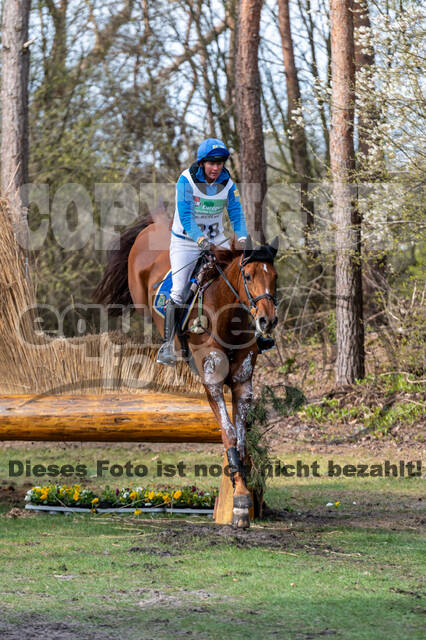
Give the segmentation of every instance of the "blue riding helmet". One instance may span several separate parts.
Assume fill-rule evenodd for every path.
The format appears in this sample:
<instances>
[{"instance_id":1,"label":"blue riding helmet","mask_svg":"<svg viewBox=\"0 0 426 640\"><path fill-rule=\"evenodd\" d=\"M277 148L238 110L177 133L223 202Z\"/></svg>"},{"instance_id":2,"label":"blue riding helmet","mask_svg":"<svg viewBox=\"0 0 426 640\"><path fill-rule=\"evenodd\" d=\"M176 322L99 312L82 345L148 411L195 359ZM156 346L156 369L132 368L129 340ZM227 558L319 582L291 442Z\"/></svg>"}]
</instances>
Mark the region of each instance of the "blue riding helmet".
<instances>
[{"instance_id":1,"label":"blue riding helmet","mask_svg":"<svg viewBox=\"0 0 426 640\"><path fill-rule=\"evenodd\" d=\"M197 163L210 158L220 159L224 161L224 163L230 154L224 143L221 140L213 138L208 138L201 143L198 149L197 154Z\"/></svg>"}]
</instances>

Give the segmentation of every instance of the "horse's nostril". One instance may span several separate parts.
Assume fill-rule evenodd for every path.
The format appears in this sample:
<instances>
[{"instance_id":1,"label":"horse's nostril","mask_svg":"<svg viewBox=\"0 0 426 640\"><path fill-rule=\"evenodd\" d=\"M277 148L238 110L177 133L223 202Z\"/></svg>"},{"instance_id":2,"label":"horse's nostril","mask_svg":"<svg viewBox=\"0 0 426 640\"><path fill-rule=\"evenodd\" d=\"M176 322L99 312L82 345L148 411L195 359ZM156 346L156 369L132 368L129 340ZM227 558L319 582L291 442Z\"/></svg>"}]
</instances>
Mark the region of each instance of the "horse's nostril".
<instances>
[{"instance_id":1,"label":"horse's nostril","mask_svg":"<svg viewBox=\"0 0 426 640\"><path fill-rule=\"evenodd\" d=\"M266 327L268 323L266 318L263 315L260 319L259 317L259 323L260 327L262 330Z\"/></svg>"}]
</instances>

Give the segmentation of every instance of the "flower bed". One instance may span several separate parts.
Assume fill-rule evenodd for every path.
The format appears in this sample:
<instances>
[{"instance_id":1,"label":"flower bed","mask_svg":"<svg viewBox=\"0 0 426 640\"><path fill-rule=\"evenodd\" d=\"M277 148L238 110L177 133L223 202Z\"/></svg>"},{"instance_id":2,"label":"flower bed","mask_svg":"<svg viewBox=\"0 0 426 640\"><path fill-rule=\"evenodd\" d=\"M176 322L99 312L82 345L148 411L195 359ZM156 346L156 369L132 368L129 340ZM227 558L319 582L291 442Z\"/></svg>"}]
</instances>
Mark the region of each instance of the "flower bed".
<instances>
[{"instance_id":1,"label":"flower bed","mask_svg":"<svg viewBox=\"0 0 426 640\"><path fill-rule=\"evenodd\" d=\"M27 492L25 500L28 508L46 510L50 507L62 510L78 509L79 511L86 510L90 512L119 510L133 513L137 515L144 511L185 510L195 511L199 510L205 512L212 509L219 490L215 489L209 492L197 489L194 485L180 488L166 487L162 489L145 488L139 487L135 488L113 489L108 486L99 494L78 484L70 485L63 485L51 484L42 487L38 486L32 488Z\"/></svg>"}]
</instances>

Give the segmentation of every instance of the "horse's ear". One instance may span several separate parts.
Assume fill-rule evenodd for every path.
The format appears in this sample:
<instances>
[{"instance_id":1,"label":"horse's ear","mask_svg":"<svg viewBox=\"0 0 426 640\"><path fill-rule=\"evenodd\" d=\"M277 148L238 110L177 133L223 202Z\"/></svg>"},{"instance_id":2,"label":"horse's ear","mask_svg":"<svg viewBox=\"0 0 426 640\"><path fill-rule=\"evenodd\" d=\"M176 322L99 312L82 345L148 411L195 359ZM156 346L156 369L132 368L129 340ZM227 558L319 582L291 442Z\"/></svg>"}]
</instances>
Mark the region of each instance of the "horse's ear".
<instances>
[{"instance_id":1,"label":"horse's ear","mask_svg":"<svg viewBox=\"0 0 426 640\"><path fill-rule=\"evenodd\" d=\"M246 261L248 261L253 252L252 240L250 235L248 235L245 241L244 250L242 261L242 264L245 264Z\"/></svg>"},{"instance_id":2,"label":"horse's ear","mask_svg":"<svg viewBox=\"0 0 426 640\"><path fill-rule=\"evenodd\" d=\"M277 235L272 241L269 246L272 251L273 255L274 258L277 253L279 244L279 236Z\"/></svg>"}]
</instances>

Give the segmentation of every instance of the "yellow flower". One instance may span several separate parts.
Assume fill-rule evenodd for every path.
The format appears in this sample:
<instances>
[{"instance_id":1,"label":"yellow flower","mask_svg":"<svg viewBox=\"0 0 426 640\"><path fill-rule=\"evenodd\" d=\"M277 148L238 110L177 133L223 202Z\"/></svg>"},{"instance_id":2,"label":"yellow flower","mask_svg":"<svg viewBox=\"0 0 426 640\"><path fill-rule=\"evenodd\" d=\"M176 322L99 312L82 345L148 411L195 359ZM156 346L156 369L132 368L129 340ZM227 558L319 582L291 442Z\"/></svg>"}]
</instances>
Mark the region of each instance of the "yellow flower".
<instances>
[{"instance_id":1,"label":"yellow flower","mask_svg":"<svg viewBox=\"0 0 426 640\"><path fill-rule=\"evenodd\" d=\"M336 501L335 504L336 508L337 507L340 505L340 501Z\"/></svg>"},{"instance_id":2,"label":"yellow flower","mask_svg":"<svg viewBox=\"0 0 426 640\"><path fill-rule=\"evenodd\" d=\"M169 502L170 500L170 495L168 493L164 493L166 494L163 494L163 501L165 502Z\"/></svg>"},{"instance_id":3,"label":"yellow flower","mask_svg":"<svg viewBox=\"0 0 426 640\"><path fill-rule=\"evenodd\" d=\"M154 499L155 495L155 492L151 490L148 495L149 500L150 500Z\"/></svg>"},{"instance_id":4,"label":"yellow flower","mask_svg":"<svg viewBox=\"0 0 426 640\"><path fill-rule=\"evenodd\" d=\"M136 491L132 491L129 495L129 497L132 501L133 500L137 497L137 493Z\"/></svg>"},{"instance_id":5,"label":"yellow flower","mask_svg":"<svg viewBox=\"0 0 426 640\"><path fill-rule=\"evenodd\" d=\"M99 498L95 497L97 498L95 498L90 502L93 504L95 504L99 502Z\"/></svg>"},{"instance_id":6,"label":"yellow flower","mask_svg":"<svg viewBox=\"0 0 426 640\"><path fill-rule=\"evenodd\" d=\"M182 495L182 491L178 490L174 492L173 497L174 499L178 500Z\"/></svg>"},{"instance_id":7,"label":"yellow flower","mask_svg":"<svg viewBox=\"0 0 426 640\"><path fill-rule=\"evenodd\" d=\"M142 512L142 510L140 509L135 509L134 514L135 515L140 515Z\"/></svg>"},{"instance_id":8,"label":"yellow flower","mask_svg":"<svg viewBox=\"0 0 426 640\"><path fill-rule=\"evenodd\" d=\"M78 501L80 494L77 490L75 492L74 490L73 499L74 501Z\"/></svg>"}]
</instances>

